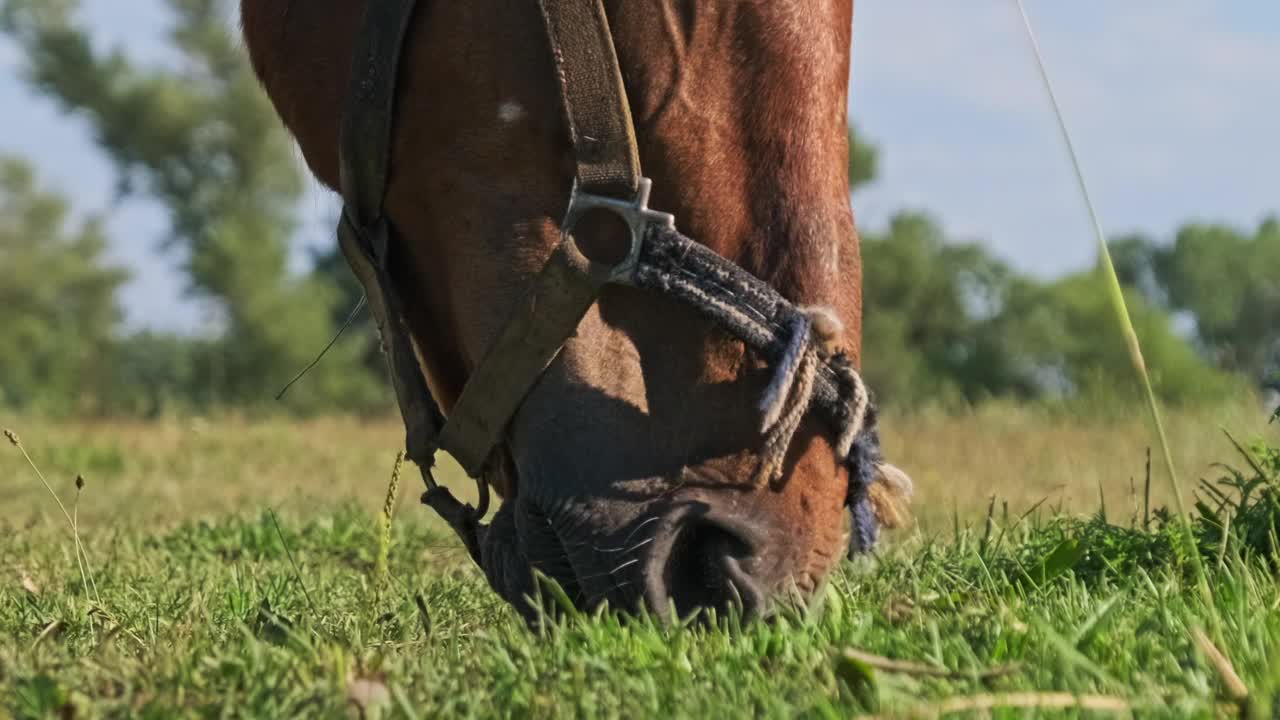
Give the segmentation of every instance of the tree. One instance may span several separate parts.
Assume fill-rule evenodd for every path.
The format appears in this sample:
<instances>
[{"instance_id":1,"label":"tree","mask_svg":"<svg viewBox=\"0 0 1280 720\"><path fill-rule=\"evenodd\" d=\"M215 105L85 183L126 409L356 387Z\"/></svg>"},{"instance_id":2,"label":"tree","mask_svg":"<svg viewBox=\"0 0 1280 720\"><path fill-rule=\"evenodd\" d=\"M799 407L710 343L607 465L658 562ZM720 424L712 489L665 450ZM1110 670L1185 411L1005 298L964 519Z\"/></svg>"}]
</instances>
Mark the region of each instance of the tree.
<instances>
[{"instance_id":1,"label":"tree","mask_svg":"<svg viewBox=\"0 0 1280 720\"><path fill-rule=\"evenodd\" d=\"M865 313L864 322L865 371L868 381L882 399L897 404L976 402L995 396L1029 399L1114 398L1124 402L1137 398L1139 386L1100 276L1095 272L1075 274L1047 284L1017 274L978 245L949 241L933 220L921 213L902 213L894 217L885 233L867 233L863 240ZM1212 369L1174 329L1168 314L1130 289L1128 303L1157 392L1168 402L1213 400L1237 388L1226 375ZM1141 266L1135 253L1123 255L1130 270Z\"/></svg>"},{"instance_id":2,"label":"tree","mask_svg":"<svg viewBox=\"0 0 1280 720\"><path fill-rule=\"evenodd\" d=\"M1252 236L1221 225L1191 224L1181 228L1161 264L1161 277L1173 307L1191 312L1195 317L1197 334L1217 365L1226 369L1241 372L1261 382L1268 371L1269 354L1280 340L1280 221L1270 218L1262 223Z\"/></svg>"},{"instance_id":3,"label":"tree","mask_svg":"<svg viewBox=\"0 0 1280 720\"><path fill-rule=\"evenodd\" d=\"M1169 304L1168 293L1163 281L1167 271L1168 253L1148 236L1140 234L1128 234L1110 241L1109 246L1118 277L1123 286L1133 288L1149 301L1161 307L1167 308Z\"/></svg>"},{"instance_id":4,"label":"tree","mask_svg":"<svg viewBox=\"0 0 1280 720\"><path fill-rule=\"evenodd\" d=\"M0 158L0 405L46 412L95 411L101 400L99 392L110 369L103 364L109 353L113 334L122 316L115 294L128 277L124 271L106 266L103 257L105 242L99 222L94 218L73 227L69 219L69 205L64 199L39 189L32 169L12 158Z\"/></svg>"},{"instance_id":5,"label":"tree","mask_svg":"<svg viewBox=\"0 0 1280 720\"><path fill-rule=\"evenodd\" d=\"M164 0L174 19L169 39L184 61L170 68L139 67L120 49L100 53L77 18L78 0L3 0L2 26L26 52L26 74L33 86L91 123L99 145L116 164L121 192L146 195L167 206L171 220L167 245L181 252L192 293L223 308L227 329L224 341L210 348L223 371L211 378L221 399L239 404L268 404L278 388L324 346L334 330L333 316L340 293L326 278L292 276L288 270L289 245L303 184L291 141L258 84L232 25L229 0ZM341 344L290 396L294 408L315 409L327 403L364 405L385 394L355 358L361 349Z\"/></svg>"},{"instance_id":6,"label":"tree","mask_svg":"<svg viewBox=\"0 0 1280 720\"><path fill-rule=\"evenodd\" d=\"M848 171L851 190L855 190L873 181L878 173L878 150L875 146L862 141L859 133L851 127L848 132L849 142L849 156Z\"/></svg>"},{"instance_id":7,"label":"tree","mask_svg":"<svg viewBox=\"0 0 1280 720\"><path fill-rule=\"evenodd\" d=\"M1037 390L1018 366L1021 359L1010 352L1001 331L1009 295L1023 282L979 245L948 242L935 222L924 213L904 212L893 217L886 232L863 235L864 283L864 345L867 357L865 364L868 380L882 397L895 402L916 404L927 401L976 400L995 394L1031 395Z\"/></svg>"},{"instance_id":8,"label":"tree","mask_svg":"<svg viewBox=\"0 0 1280 720\"><path fill-rule=\"evenodd\" d=\"M1136 389L1135 375L1097 273L1077 274L1046 284L1018 274L977 244L950 241L932 218L918 211L895 214L884 232L863 232L865 374L881 399L900 404L975 402L995 395L1028 398L1118 397L1127 400ZM1128 292L1128 302L1157 391L1170 402L1212 398L1234 389L1229 378L1207 366L1191 344L1176 332L1166 309L1172 305L1206 313L1208 338L1244 336L1260 343L1273 342L1280 354L1280 316L1268 314L1265 288L1275 288L1274 273L1256 272L1257 268L1280 268L1280 250L1260 241L1252 255L1237 243L1229 247L1203 241L1185 229L1178 249L1168 250L1143 235L1127 235L1110 243L1117 271ZM850 131L850 184L858 187L875 179L877 152ZM1226 271L1255 278L1254 284L1225 298L1206 291L1223 282ZM1260 229L1257 239L1280 237L1274 221ZM1257 311L1247 323L1249 330L1239 330L1244 305ZM1270 333L1259 326L1258 318L1275 318ZM1200 259L1225 252L1235 258ZM1246 273L1243 263L1253 263L1254 273Z\"/></svg>"},{"instance_id":9,"label":"tree","mask_svg":"<svg viewBox=\"0 0 1280 720\"><path fill-rule=\"evenodd\" d=\"M1121 282L1138 290L1146 299L1169 310L1187 313L1194 321L1194 339L1207 358L1218 368L1242 373L1262 383L1277 366L1274 348L1280 347L1280 259L1280 222L1273 218L1263 222L1253 236L1222 224L1188 224L1179 229L1172 243L1163 246L1144 236L1126 236L1111 244Z\"/></svg>"},{"instance_id":10,"label":"tree","mask_svg":"<svg viewBox=\"0 0 1280 720\"><path fill-rule=\"evenodd\" d=\"M1040 382L1042 394L1137 402L1141 388L1107 293L1105 281L1098 270L1070 275L1052 283L1024 285L1024 291L1011 295L1002 332L1008 340L1008 351L1021 358L1021 364ZM1142 345L1144 359L1155 390L1166 402L1179 403L1216 400L1238 388L1229 376L1210 367L1189 342L1175 331L1169 315L1130 288L1125 294L1129 312Z\"/></svg>"}]
</instances>

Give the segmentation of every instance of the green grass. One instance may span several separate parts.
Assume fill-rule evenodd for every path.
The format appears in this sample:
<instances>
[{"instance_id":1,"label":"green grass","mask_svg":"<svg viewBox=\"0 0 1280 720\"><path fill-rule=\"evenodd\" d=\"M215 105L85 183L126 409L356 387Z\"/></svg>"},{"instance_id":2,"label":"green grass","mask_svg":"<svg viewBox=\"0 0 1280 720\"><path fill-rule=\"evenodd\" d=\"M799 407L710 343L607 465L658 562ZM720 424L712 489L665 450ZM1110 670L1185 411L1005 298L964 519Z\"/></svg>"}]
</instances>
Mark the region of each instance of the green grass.
<instances>
[{"instance_id":1,"label":"green grass","mask_svg":"<svg viewBox=\"0 0 1280 720\"><path fill-rule=\"evenodd\" d=\"M663 628L643 620L571 616L540 632L530 630L490 592L448 532L407 500L395 511L386 581L378 574L381 488L370 481L366 498L284 505L279 514L248 499L237 507L110 522L110 507L131 519L130 498L110 495L91 477L79 507L81 531L100 602L86 592L62 515L33 515L29 506L0 520L0 716L55 716L73 709L76 716L359 717L359 702L382 717L541 716L664 717L922 715L984 699L1050 702L1056 693L1105 696L1143 717L1206 717L1240 712L1223 673L1195 640L1197 628L1208 634L1251 692L1246 710L1263 717L1280 704L1280 585L1273 562L1280 457L1259 446L1212 475L1250 491L1242 507L1238 490L1226 486L1221 500L1202 492L1204 518L1193 528L1212 591L1209 603L1194 586L1189 549L1167 515L1111 507L1108 516L1020 515L999 505L967 527L940 527L901 538L880 555L846 566L823 592L821 608L805 616L789 611L769 625ZM70 460L129 470L135 454L99 448ZM1006 709L998 717L1089 715L1077 709ZM6 459L0 489L39 482ZM904 672L879 669L880 661L848 650L916 664ZM72 481L46 468L68 501ZM370 474L387 478L390 457Z\"/></svg>"}]
</instances>

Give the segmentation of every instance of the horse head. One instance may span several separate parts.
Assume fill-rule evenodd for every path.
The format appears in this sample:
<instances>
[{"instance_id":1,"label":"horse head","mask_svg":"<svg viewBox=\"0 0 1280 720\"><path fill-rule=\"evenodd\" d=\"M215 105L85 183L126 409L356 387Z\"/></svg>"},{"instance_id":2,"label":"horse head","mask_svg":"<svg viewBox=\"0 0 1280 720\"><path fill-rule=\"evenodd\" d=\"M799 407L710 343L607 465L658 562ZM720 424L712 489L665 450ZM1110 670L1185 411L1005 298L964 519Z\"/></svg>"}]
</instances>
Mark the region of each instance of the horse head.
<instances>
[{"instance_id":1,"label":"horse head","mask_svg":"<svg viewBox=\"0 0 1280 720\"><path fill-rule=\"evenodd\" d=\"M876 463L873 416L858 429L861 464L846 462L839 446L851 443L806 410L808 399L794 386L815 381L801 357L767 358L688 304L644 287L607 284L513 413L485 474L504 499L491 524L481 527L473 552L497 592L527 612L536 569L557 580L577 605L665 611L736 605L756 614L787 593L811 594L844 555L851 534L846 505L854 503L853 545L865 550L877 524L894 523L905 478ZM847 181L847 96L853 0L641 1L604 3L645 173L653 181L650 205L672 214L681 232L764 283L799 309L821 355L860 361L861 269ZM421 0L407 27L399 74L384 212L394 231L386 262L431 393L447 416L559 244L575 176L575 147L560 99L555 62L538 2ZM255 69L312 171L330 188L340 188L342 119L366 3L362 0L242 0L243 26ZM782 443L769 428L790 423Z\"/></svg>"}]
</instances>

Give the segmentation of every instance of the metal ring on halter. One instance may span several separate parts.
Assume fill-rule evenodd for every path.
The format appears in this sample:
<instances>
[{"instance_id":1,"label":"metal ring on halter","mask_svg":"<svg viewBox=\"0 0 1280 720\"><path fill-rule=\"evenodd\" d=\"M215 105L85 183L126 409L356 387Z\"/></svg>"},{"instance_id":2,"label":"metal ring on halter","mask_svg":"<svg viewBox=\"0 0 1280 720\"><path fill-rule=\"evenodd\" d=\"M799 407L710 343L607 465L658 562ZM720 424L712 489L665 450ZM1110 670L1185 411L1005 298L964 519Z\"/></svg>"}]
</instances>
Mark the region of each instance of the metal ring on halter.
<instances>
[{"instance_id":1,"label":"metal ring on halter","mask_svg":"<svg viewBox=\"0 0 1280 720\"><path fill-rule=\"evenodd\" d=\"M638 266L643 242L649 228L654 225L671 229L675 229L675 220L672 214L651 209L648 205L652 182L649 178L640 178L635 196L627 200L584 192L575 179L564 220L561 225L563 241L582 259L593 274L600 273L602 282L621 284L631 284ZM627 224L630 235L630 242L626 256L615 264L601 263L584 254L571 234L578 222L591 210L607 210Z\"/></svg>"}]
</instances>

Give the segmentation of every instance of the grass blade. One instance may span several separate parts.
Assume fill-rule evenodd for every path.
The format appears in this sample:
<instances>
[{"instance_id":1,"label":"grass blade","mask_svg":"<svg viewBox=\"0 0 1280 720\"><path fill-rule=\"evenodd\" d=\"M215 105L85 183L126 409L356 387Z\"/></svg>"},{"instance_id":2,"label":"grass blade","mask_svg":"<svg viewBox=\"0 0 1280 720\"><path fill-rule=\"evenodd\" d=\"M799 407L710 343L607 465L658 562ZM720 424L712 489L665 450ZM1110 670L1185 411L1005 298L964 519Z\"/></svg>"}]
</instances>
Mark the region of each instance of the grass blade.
<instances>
[{"instance_id":1,"label":"grass blade","mask_svg":"<svg viewBox=\"0 0 1280 720\"><path fill-rule=\"evenodd\" d=\"M311 610L314 618L318 618L318 614L310 593L279 524L274 510L269 508L268 512L273 524L275 530L280 540L296 578L302 590L307 603Z\"/></svg>"}]
</instances>

